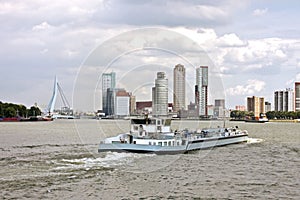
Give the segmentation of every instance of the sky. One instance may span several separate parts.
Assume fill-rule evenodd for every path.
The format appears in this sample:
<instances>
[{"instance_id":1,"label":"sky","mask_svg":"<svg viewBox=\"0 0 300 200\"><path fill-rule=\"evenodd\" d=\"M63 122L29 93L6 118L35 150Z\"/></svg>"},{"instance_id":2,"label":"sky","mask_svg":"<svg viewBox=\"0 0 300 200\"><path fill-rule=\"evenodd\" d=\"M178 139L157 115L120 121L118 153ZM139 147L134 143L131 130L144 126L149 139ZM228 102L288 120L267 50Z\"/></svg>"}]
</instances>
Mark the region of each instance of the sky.
<instances>
[{"instance_id":1,"label":"sky","mask_svg":"<svg viewBox=\"0 0 300 200\"><path fill-rule=\"evenodd\" d=\"M173 67L180 63L185 65L187 72L187 103L194 101L193 92L197 66L209 65L209 103L213 104L215 98L225 98L227 108L233 108L237 105L246 105L246 96L260 96L272 103L274 91L294 87L294 81L300 81L300 31L298 19L300 19L300 3L296 0L251 0L238 1L234 0L196 1L156 0L151 1L119 0L78 0L70 1L0 0L0 68L1 72L0 101L23 104L29 107L37 103L42 109L47 106L52 94L54 77L57 76L58 81L70 103L76 111L93 111L101 108L101 73L116 71L117 79L117 87L124 88L136 96L137 101L151 100L151 90L158 71L165 71L169 82L169 102L172 102ZM57 107L61 106L58 98Z\"/></svg>"}]
</instances>

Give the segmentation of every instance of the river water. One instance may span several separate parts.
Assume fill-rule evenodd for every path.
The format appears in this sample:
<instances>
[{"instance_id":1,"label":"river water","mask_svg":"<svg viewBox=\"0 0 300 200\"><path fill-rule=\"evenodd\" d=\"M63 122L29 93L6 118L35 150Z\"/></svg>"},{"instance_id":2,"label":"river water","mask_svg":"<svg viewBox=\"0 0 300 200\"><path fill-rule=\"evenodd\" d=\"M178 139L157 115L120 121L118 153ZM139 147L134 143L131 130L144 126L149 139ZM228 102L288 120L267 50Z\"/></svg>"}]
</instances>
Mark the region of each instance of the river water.
<instances>
[{"instance_id":1,"label":"river water","mask_svg":"<svg viewBox=\"0 0 300 200\"><path fill-rule=\"evenodd\" d=\"M0 123L0 199L149 199L253 199L300 199L300 123L270 123L260 124L240 122L227 122L227 126L237 125L242 129L248 130L250 139L247 143L232 145L193 152L188 154L178 155L162 155L123 153L97 153L97 148L100 140L106 137L116 135L116 133L126 132L129 128L129 121L123 120L80 120L56 120L52 122L46 122ZM223 122L174 121L172 129L213 127L224 124Z\"/></svg>"}]
</instances>

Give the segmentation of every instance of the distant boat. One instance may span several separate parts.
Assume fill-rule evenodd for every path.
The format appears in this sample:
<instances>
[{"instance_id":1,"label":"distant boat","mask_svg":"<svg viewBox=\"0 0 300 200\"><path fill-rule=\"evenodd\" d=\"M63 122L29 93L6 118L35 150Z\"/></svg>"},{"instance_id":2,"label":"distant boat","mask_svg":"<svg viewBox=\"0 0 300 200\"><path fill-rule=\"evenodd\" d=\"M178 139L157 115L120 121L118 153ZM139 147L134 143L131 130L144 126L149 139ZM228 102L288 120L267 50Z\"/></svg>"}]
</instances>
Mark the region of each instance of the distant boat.
<instances>
[{"instance_id":1,"label":"distant boat","mask_svg":"<svg viewBox=\"0 0 300 200\"><path fill-rule=\"evenodd\" d=\"M53 121L53 118L46 116L41 117L43 116L30 116L32 117L25 118L21 118L20 122L21 121L24 121L22 122L27 121L31 122L40 121Z\"/></svg>"},{"instance_id":2,"label":"distant boat","mask_svg":"<svg viewBox=\"0 0 300 200\"><path fill-rule=\"evenodd\" d=\"M203 129L200 131L194 131L184 130L172 132L170 128L171 123L171 119L149 118L142 119L139 118L135 119L131 119L131 128L130 132L120 134L116 136L107 138L99 144L98 152L105 152L109 151L114 152L125 152L144 153L167 154L173 154L186 153L190 151L203 149L239 143L246 142L248 139L248 134L246 130L241 130L237 127L225 128L211 128Z\"/></svg>"},{"instance_id":3,"label":"distant boat","mask_svg":"<svg viewBox=\"0 0 300 200\"><path fill-rule=\"evenodd\" d=\"M38 116L32 116L27 118L21 117L12 117L4 118L0 118L0 122L28 122L43 121L53 121L53 118Z\"/></svg>"},{"instance_id":4,"label":"distant boat","mask_svg":"<svg viewBox=\"0 0 300 200\"><path fill-rule=\"evenodd\" d=\"M52 117L54 119L76 119L79 117L75 117L74 115L67 115L57 114L53 114Z\"/></svg>"},{"instance_id":5,"label":"distant boat","mask_svg":"<svg viewBox=\"0 0 300 200\"><path fill-rule=\"evenodd\" d=\"M249 122L260 123L264 123L270 121L267 119L260 119L262 118L257 119L253 118L255 119L246 119L245 122Z\"/></svg>"},{"instance_id":6,"label":"distant boat","mask_svg":"<svg viewBox=\"0 0 300 200\"><path fill-rule=\"evenodd\" d=\"M3 117L5 118L0 118L0 122L17 122L21 121L22 118L20 117Z\"/></svg>"},{"instance_id":7,"label":"distant boat","mask_svg":"<svg viewBox=\"0 0 300 200\"><path fill-rule=\"evenodd\" d=\"M260 123L264 123L269 121L265 114L261 113L259 117L246 117L245 122L249 122Z\"/></svg>"}]
</instances>

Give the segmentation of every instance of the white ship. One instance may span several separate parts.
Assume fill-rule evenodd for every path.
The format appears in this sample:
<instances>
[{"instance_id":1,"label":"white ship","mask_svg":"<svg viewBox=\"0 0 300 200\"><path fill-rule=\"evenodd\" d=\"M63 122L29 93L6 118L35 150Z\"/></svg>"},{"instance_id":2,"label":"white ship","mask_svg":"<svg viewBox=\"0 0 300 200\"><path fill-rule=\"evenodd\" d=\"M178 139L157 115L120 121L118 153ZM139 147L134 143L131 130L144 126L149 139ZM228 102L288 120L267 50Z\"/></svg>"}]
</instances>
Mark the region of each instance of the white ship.
<instances>
[{"instance_id":1,"label":"white ship","mask_svg":"<svg viewBox=\"0 0 300 200\"><path fill-rule=\"evenodd\" d=\"M248 140L248 134L246 130L241 130L237 127L225 128L210 128L192 132L188 130L177 131L171 132L171 119L149 118L144 119L131 119L131 128L130 132L120 134L114 137L110 137L100 142L98 152L105 152L109 151L114 152L127 152L144 153L167 154L172 154L185 153L189 151L197 150L220 146L245 142Z\"/></svg>"}]
</instances>

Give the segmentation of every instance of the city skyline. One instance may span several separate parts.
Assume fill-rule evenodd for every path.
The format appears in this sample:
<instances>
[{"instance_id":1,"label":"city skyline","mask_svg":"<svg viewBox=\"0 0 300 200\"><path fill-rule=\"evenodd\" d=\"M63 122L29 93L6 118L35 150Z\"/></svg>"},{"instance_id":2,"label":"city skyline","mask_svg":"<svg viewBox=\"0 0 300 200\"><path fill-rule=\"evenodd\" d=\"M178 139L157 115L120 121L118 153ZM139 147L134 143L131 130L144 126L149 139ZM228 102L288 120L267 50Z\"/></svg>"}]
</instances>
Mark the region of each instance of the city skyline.
<instances>
[{"instance_id":1,"label":"city skyline","mask_svg":"<svg viewBox=\"0 0 300 200\"><path fill-rule=\"evenodd\" d=\"M294 88L294 83L300 80L300 61L298 57L300 50L300 27L296 26L299 15L299 3L295 1L284 2L280 1L247 1L238 2L230 0L212 2L206 1L169 1L155 2L103 1L89 1L63 2L54 0L50 3L30 1L25 2L4 0L0 2L0 18L2 26L0 37L2 47L0 51L1 84L0 88L1 94L0 101L24 104L29 107L36 103L44 109L51 99L53 78L57 75L67 97L75 109L92 111L101 108L101 103L96 100L102 98L95 90L100 90L98 81L103 73L113 70L121 76L117 78L120 85L116 87L132 90L140 100L151 99L150 78L141 76L158 71L166 71L167 77L171 77L172 70L175 64L182 63L186 68L187 81L193 79L195 67L201 65L212 67L212 75L218 75L217 85L223 85L216 97L209 97L211 103L216 99L225 99L227 108L232 108L236 105L246 105L246 96L262 96L274 106L274 91L281 90L285 88ZM139 40L132 39L119 43L118 49L98 53L98 58L104 60L100 63L95 63L89 58L95 54L94 49L121 35L122 39L128 38L128 31L153 27L152 32ZM195 56L191 55L194 51L184 37L189 39L202 48L210 60L203 60L202 54L197 61ZM163 31L156 34L154 29L161 29L175 33L170 37L165 35ZM194 83L187 83L187 94L194 93ZM134 46L144 40L144 46ZM187 97L187 101L193 100L192 95ZM142 47L156 47L156 51L152 49ZM175 34L183 35L180 40ZM152 35L162 39L152 39ZM165 51L157 52L158 48ZM185 62L186 56L190 56Z\"/></svg>"}]
</instances>

